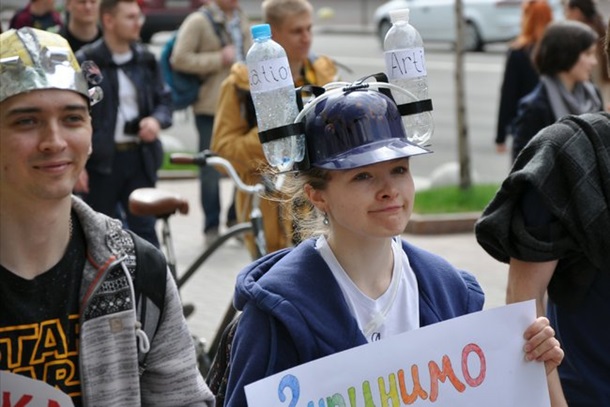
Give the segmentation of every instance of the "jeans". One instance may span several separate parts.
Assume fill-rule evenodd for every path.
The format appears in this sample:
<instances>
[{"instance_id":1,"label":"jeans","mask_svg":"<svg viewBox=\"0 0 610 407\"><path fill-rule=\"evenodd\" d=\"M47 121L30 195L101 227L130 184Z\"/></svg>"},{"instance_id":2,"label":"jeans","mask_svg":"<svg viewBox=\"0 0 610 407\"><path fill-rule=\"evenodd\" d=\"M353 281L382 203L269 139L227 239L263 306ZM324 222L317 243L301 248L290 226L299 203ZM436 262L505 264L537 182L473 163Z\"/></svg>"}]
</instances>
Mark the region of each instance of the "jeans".
<instances>
[{"instance_id":1,"label":"jeans","mask_svg":"<svg viewBox=\"0 0 610 407\"><path fill-rule=\"evenodd\" d=\"M221 206L220 203L220 194L219 185L220 173L212 166L202 166L199 171L200 189L200 198L205 218L204 225L204 233L219 227ZM200 151L210 148L214 120L214 116L204 115L195 115L196 126L199 134L199 147Z\"/></svg>"},{"instance_id":2,"label":"jeans","mask_svg":"<svg viewBox=\"0 0 610 407\"><path fill-rule=\"evenodd\" d=\"M92 171L88 171L90 192L84 196L84 201L95 210L122 221L124 226L159 248L159 241L155 230L156 218L152 216L136 216L131 214L128 209L128 201L130 193L138 188L155 186L145 174L140 148L133 150L115 153L111 174L103 174Z\"/></svg>"}]
</instances>

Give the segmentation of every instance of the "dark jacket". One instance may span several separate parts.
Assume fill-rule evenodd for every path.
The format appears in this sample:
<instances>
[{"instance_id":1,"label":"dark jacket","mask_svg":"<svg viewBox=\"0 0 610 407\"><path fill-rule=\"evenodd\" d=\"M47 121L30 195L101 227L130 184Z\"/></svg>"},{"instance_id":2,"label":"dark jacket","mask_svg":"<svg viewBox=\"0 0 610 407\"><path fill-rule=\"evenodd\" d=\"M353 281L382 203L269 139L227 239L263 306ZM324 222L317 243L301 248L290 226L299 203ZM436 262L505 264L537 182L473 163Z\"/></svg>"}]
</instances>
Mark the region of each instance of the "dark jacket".
<instances>
[{"instance_id":1,"label":"dark jacket","mask_svg":"<svg viewBox=\"0 0 610 407\"><path fill-rule=\"evenodd\" d=\"M340 288L328 266L315 248L315 239L308 239L293 249L285 249L271 254L250 265L238 275L234 303L237 308L243 311L232 346L230 374L225 405L229 407L246 406L244 386L255 381L292 367L367 343L355 319L351 313ZM442 258L402 241L403 247L418 281L420 326L425 326L482 309L484 298L482 290L474 277L466 272L457 270Z\"/></svg>"},{"instance_id":2,"label":"dark jacket","mask_svg":"<svg viewBox=\"0 0 610 407\"><path fill-rule=\"evenodd\" d=\"M548 288L549 298L547 314L567 357L558 368L564 392L570 406L610 406L610 332L605 322L610 312L610 113L597 113L563 118L534 137L521 153L499 191L483 213L476 226L476 236L479 243L488 253L498 260L506 262L511 258L532 262L559 260ZM535 189L540 204L550 215L547 227L549 232L540 237L540 226L530 227L525 220L521 199L529 189Z\"/></svg>"},{"instance_id":3,"label":"dark jacket","mask_svg":"<svg viewBox=\"0 0 610 407\"><path fill-rule=\"evenodd\" d=\"M504 75L500 95L500 101L496 135L495 142L499 144L505 143L507 135L513 135L512 123L516 116L519 102L520 99L532 91L539 82L539 77L533 65L530 46L521 48L511 49L508 51Z\"/></svg>"},{"instance_id":4,"label":"dark jacket","mask_svg":"<svg viewBox=\"0 0 610 407\"><path fill-rule=\"evenodd\" d=\"M557 119L552 110L545 87L540 82L534 89L534 90L522 98L519 103L518 112L513 124L514 136L512 150L514 160L527 143L542 129L554 123Z\"/></svg>"},{"instance_id":5,"label":"dark jacket","mask_svg":"<svg viewBox=\"0 0 610 407\"><path fill-rule=\"evenodd\" d=\"M98 85L102 88L104 95L102 101L92 107L91 111L93 130L93 152L87 163L87 170L107 174L111 172L115 149L114 144L114 136L119 103L117 65L113 62L111 53L102 38L82 48L77 52L76 56L80 63L86 60L92 60L100 69L104 80ZM121 67L133 83L138 91L138 104L140 119L151 115L158 120L162 129L170 127L172 123L172 116L171 93L162 78L159 66L153 54L147 50L140 44L133 44L131 48L133 53L133 59ZM162 161L162 148L161 143L159 139L151 143L143 143L141 148L146 173L152 181L156 181L156 172Z\"/></svg>"}]
</instances>

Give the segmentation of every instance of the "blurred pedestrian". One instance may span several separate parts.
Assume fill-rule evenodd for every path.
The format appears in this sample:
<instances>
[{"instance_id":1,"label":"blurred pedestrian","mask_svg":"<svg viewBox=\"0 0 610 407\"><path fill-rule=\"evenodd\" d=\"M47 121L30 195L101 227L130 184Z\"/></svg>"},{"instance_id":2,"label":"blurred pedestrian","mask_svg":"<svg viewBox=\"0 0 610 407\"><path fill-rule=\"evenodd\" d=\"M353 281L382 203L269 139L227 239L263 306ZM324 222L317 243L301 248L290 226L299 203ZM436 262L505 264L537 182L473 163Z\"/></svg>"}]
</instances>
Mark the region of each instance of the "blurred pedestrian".
<instances>
[{"instance_id":1,"label":"blurred pedestrian","mask_svg":"<svg viewBox=\"0 0 610 407\"><path fill-rule=\"evenodd\" d=\"M411 216L415 191L410 168L410 157L430 152L408 142L397 105L380 91L355 86L338 88L311 101L303 119L308 161L299 166L298 173L287 175L282 195L300 204L286 206L297 209L292 216L304 240L295 247L272 253L241 270L237 280L234 303L241 311L231 349L230 371L225 407L246 407L245 386L286 369L362 345L481 310L485 296L473 275L457 269L437 255L415 247L400 237ZM551 373L562 359L562 352L546 318L540 317L525 332L527 352L523 358L548 362L547 369Z\"/></svg>"},{"instance_id":2,"label":"blurred pedestrian","mask_svg":"<svg viewBox=\"0 0 610 407\"><path fill-rule=\"evenodd\" d=\"M25 27L0 34L0 219L0 341L1 345L0 369L41 381L70 396L75 406L165 407L170 406L212 407L215 400L198 372L192 339L183 315L178 292L161 252L121 227L121 223L94 211L71 193L91 150L92 125L89 110L99 94L91 98L84 70L78 64L66 40L57 34ZM48 405L60 406L46 394L36 393L35 387L22 389L23 398L11 398L11 389L2 381L3 406Z\"/></svg>"},{"instance_id":3,"label":"blurred pedestrian","mask_svg":"<svg viewBox=\"0 0 610 407\"><path fill-rule=\"evenodd\" d=\"M212 142L212 150L230 161L245 182L251 184L261 181L261 166L266 164L261 144L258 137L258 129L249 86L248 69L244 63L237 63L232 66L230 75L222 84ZM316 56L311 53L313 16L313 6L306 0L265 0L262 4L263 18L271 27L273 39L283 47L286 52L295 86L301 86L307 84L322 85L337 79L337 68L333 61L325 56ZM266 240L269 251L274 251L291 245L290 221L287 221L278 202L264 199L261 202ZM250 218L250 195L238 192L236 199L237 217L241 222ZM247 243L252 254L256 253L252 240L248 238Z\"/></svg>"},{"instance_id":4,"label":"blurred pedestrian","mask_svg":"<svg viewBox=\"0 0 610 407\"><path fill-rule=\"evenodd\" d=\"M495 259L510 263L507 292L507 303L531 299L536 299L538 315L547 315L565 351L566 358L558 369L561 385L569 407L594 407L610 405L610 332L604 324L610 314L610 272L610 240L607 235L610 228L610 113L599 113L569 116L542 130L523 150L501 188L484 212L476 226L476 236L479 243ZM607 62L610 62L610 35L606 35ZM606 33L610 34L610 22Z\"/></svg>"},{"instance_id":5,"label":"blurred pedestrian","mask_svg":"<svg viewBox=\"0 0 610 407\"><path fill-rule=\"evenodd\" d=\"M100 85L104 93L104 100L92 108L93 140L93 151L76 191L85 194L85 201L95 209L109 216L122 219L128 228L155 245L159 246L155 228L156 219L151 216L134 216L128 210L128 197L133 190L144 187L154 187L157 179L157 171L163 161L163 150L159 137L161 129L172 125L171 95L161 76L160 69L154 55L138 42L143 20L137 0L101 0L100 7L103 34L102 38L80 49L76 56L80 61L91 60L97 64L104 78Z\"/></svg>"},{"instance_id":6,"label":"blurred pedestrian","mask_svg":"<svg viewBox=\"0 0 610 407\"><path fill-rule=\"evenodd\" d=\"M60 29L59 34L66 38L72 49L75 53L83 46L99 39L102 35L102 31L99 22L99 0L66 0L65 6L66 8L68 19L67 23Z\"/></svg>"},{"instance_id":7,"label":"blurred pedestrian","mask_svg":"<svg viewBox=\"0 0 610 407\"><path fill-rule=\"evenodd\" d=\"M540 75L540 82L534 90L520 100L518 112L514 124L513 161L521 150L538 131L566 115L600 111L603 107L600 93L594 84L590 82L591 72L597 64L597 33L583 23L572 21L560 21L549 25L534 52L534 64Z\"/></svg>"},{"instance_id":8,"label":"blurred pedestrian","mask_svg":"<svg viewBox=\"0 0 610 407\"><path fill-rule=\"evenodd\" d=\"M534 89L539 81L538 73L533 64L533 52L544 31L553 18L552 10L546 0L529 0L522 3L521 30L517 38L510 44L506 59L503 80L501 88L499 110L495 142L497 152L502 153L507 151L506 143L508 138L514 134L511 126L512 122L516 116L519 100Z\"/></svg>"},{"instance_id":9,"label":"blurred pedestrian","mask_svg":"<svg viewBox=\"0 0 610 407\"><path fill-rule=\"evenodd\" d=\"M188 16L180 27L171 57L172 68L178 71L200 75L203 81L199 90L199 97L192 107L199 136L199 150L210 149L211 140L219 95L222 81L229 75L231 65L236 62L243 62L251 43L249 32L249 20L240 8L238 0L212 0ZM207 245L215 240L219 232L221 205L219 184L220 174L213 166L202 166L200 170L200 197L205 219L203 230ZM235 206L233 202L227 214L227 227L236 222Z\"/></svg>"},{"instance_id":10,"label":"blurred pedestrian","mask_svg":"<svg viewBox=\"0 0 610 407\"><path fill-rule=\"evenodd\" d=\"M588 25L598 34L599 38L597 44L598 59L599 63L592 72L592 82L596 84L600 90L603 100L610 112L610 75L604 52L604 45L606 21L602 14L599 11L597 7L597 1L593 0L569 0L566 6L566 18L572 20L580 21Z\"/></svg>"},{"instance_id":11,"label":"blurred pedestrian","mask_svg":"<svg viewBox=\"0 0 610 407\"><path fill-rule=\"evenodd\" d=\"M9 23L9 28L17 29L23 27L32 27L38 29L54 32L58 32L63 25L61 15L55 9L55 0L30 0L28 4L23 8L17 11L12 17Z\"/></svg>"}]
</instances>

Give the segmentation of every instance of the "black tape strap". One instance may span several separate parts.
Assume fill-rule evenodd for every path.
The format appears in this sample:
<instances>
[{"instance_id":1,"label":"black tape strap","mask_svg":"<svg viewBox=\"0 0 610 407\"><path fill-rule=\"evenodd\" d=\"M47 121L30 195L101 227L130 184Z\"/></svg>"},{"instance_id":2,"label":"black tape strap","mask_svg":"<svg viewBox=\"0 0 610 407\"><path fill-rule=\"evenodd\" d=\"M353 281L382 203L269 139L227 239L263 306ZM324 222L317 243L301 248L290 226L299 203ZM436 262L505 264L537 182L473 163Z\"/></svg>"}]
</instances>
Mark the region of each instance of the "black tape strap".
<instances>
[{"instance_id":1,"label":"black tape strap","mask_svg":"<svg viewBox=\"0 0 610 407\"><path fill-rule=\"evenodd\" d=\"M432 99L425 99L404 104L398 105L398 110L402 116L408 115L412 115L420 113L428 112L433 110Z\"/></svg>"},{"instance_id":2,"label":"black tape strap","mask_svg":"<svg viewBox=\"0 0 610 407\"><path fill-rule=\"evenodd\" d=\"M297 106L299 111L303 110L304 105L303 100L303 94L304 92L313 94L315 98L316 97L321 96L325 91L324 87L308 84L302 86L295 89L297 96Z\"/></svg>"},{"instance_id":3,"label":"black tape strap","mask_svg":"<svg viewBox=\"0 0 610 407\"><path fill-rule=\"evenodd\" d=\"M259 133L259 139L261 143L264 143L281 139L291 136L299 135L304 133L305 128L303 122L297 123L291 123L286 125L271 129L266 130Z\"/></svg>"}]
</instances>

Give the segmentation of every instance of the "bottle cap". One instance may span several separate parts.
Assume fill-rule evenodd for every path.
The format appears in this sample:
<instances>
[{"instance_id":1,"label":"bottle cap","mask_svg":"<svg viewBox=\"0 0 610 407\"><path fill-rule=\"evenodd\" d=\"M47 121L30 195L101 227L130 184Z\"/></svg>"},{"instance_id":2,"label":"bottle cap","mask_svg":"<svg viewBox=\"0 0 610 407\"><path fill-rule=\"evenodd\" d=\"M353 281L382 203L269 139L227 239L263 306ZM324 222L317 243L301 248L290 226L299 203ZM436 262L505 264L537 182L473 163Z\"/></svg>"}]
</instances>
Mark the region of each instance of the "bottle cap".
<instances>
[{"instance_id":1,"label":"bottle cap","mask_svg":"<svg viewBox=\"0 0 610 407\"><path fill-rule=\"evenodd\" d=\"M392 24L398 21L403 21L407 22L409 21L410 11L408 8L403 8L405 9L400 9L392 10L389 12Z\"/></svg>"},{"instance_id":2,"label":"bottle cap","mask_svg":"<svg viewBox=\"0 0 610 407\"><path fill-rule=\"evenodd\" d=\"M251 33L254 40L262 38L270 38L271 36L271 29L269 24L258 24L260 25L255 25L251 27Z\"/></svg>"}]
</instances>

